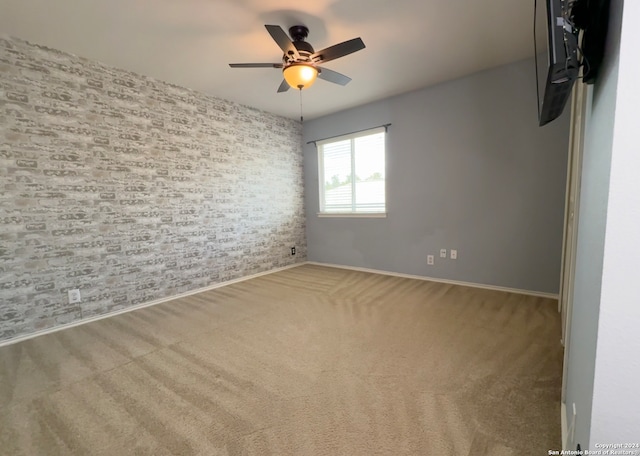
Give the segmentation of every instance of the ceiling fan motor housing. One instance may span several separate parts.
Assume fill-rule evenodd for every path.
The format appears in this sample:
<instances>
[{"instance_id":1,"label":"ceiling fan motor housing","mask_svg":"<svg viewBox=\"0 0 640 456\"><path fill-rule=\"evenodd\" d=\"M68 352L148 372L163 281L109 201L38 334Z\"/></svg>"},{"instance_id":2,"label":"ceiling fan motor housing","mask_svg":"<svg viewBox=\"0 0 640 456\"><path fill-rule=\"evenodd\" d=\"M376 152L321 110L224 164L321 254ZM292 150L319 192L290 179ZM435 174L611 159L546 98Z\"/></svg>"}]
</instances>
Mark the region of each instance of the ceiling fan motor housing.
<instances>
[{"instance_id":1,"label":"ceiling fan motor housing","mask_svg":"<svg viewBox=\"0 0 640 456\"><path fill-rule=\"evenodd\" d=\"M295 25L289 28L289 34L291 37L293 41L303 41L308 37L308 33L309 31L307 27L303 25Z\"/></svg>"},{"instance_id":2,"label":"ceiling fan motor housing","mask_svg":"<svg viewBox=\"0 0 640 456\"><path fill-rule=\"evenodd\" d=\"M289 64L297 62L311 62L311 56L315 51L311 44L305 41L308 35L308 27L301 25L297 25L289 28L289 34L292 38L292 42L298 52L300 58L296 59L292 51L290 51L283 55L283 61L285 64Z\"/></svg>"}]
</instances>

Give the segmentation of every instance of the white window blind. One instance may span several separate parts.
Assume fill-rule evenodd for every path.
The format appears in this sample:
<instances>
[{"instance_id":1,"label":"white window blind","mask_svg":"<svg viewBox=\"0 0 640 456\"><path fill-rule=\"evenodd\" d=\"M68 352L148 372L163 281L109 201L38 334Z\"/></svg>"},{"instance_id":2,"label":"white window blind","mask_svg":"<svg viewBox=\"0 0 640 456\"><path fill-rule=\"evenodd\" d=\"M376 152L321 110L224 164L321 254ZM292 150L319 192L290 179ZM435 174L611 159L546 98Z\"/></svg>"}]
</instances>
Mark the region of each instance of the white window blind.
<instances>
[{"instance_id":1,"label":"white window blind","mask_svg":"<svg viewBox=\"0 0 640 456\"><path fill-rule=\"evenodd\" d=\"M319 163L320 207L320 214L377 214L386 212L385 157L386 132L384 127L322 141L317 143Z\"/></svg>"}]
</instances>

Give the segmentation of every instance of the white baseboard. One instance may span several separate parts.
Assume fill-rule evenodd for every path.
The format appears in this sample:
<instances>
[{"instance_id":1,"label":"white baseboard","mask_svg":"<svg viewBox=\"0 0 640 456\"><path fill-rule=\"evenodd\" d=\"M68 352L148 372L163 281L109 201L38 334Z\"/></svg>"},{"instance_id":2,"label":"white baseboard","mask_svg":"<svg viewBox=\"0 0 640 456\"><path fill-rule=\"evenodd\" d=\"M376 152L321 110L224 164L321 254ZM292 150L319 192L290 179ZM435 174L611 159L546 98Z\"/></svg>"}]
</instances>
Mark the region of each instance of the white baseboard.
<instances>
[{"instance_id":1,"label":"white baseboard","mask_svg":"<svg viewBox=\"0 0 640 456\"><path fill-rule=\"evenodd\" d=\"M437 278L400 273L374 269L341 265L309 261L305 263L308 264L359 271L392 276L413 279L471 287L496 291L500 291L519 294L558 300L560 296L557 294L539 292L528 290L510 288L498 286L459 281Z\"/></svg>"},{"instance_id":2,"label":"white baseboard","mask_svg":"<svg viewBox=\"0 0 640 456\"><path fill-rule=\"evenodd\" d=\"M202 288L172 296L159 299L95 316L20 336L0 341L0 347L17 343L37 337L117 315L152 306L166 302L211 290L251 279L308 264L384 275L464 286L533 296L554 299L560 298L557 294L546 293L482 284L458 281L414 275L367 268L349 266L309 261L306 261L282 267L215 284ZM566 431L566 421L564 425Z\"/></svg>"},{"instance_id":3,"label":"white baseboard","mask_svg":"<svg viewBox=\"0 0 640 456\"><path fill-rule=\"evenodd\" d=\"M94 316L69 323L60 325L54 327L1 341L0 342L0 347L17 343L44 335L49 334L114 316L177 299L204 292L236 283L244 281L296 267L306 264L305 262L298 263L254 274L231 280L214 284L209 286L176 295L155 300L121 309L103 314Z\"/></svg>"}]
</instances>

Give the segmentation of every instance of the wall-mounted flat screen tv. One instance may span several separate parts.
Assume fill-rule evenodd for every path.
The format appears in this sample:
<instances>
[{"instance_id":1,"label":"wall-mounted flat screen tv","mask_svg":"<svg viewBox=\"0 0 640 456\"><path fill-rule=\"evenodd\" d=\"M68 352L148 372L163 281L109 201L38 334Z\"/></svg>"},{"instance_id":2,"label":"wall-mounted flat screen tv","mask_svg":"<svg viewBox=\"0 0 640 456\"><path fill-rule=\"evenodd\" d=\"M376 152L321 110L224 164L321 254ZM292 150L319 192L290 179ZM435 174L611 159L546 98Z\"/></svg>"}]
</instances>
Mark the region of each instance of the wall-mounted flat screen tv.
<instances>
[{"instance_id":1,"label":"wall-mounted flat screen tv","mask_svg":"<svg viewBox=\"0 0 640 456\"><path fill-rule=\"evenodd\" d=\"M536 0L535 32L536 51L547 48L544 54L536 54L539 103L538 109L540 126L546 125L561 115L571 95L574 83L581 78L584 83L591 84L596 82L600 67L605 56L610 0ZM545 5L538 5L539 1Z\"/></svg>"},{"instance_id":2,"label":"wall-mounted flat screen tv","mask_svg":"<svg viewBox=\"0 0 640 456\"><path fill-rule=\"evenodd\" d=\"M546 18L545 22L536 17L536 24L546 24L546 30L541 30L547 35L547 66L542 72L537 67L540 99L541 104L539 108L539 125L543 126L561 115L570 96L574 82L578 79L580 63L578 57L578 30L574 27L569 19L569 4L567 0L545 0L545 8L537 8L538 12L544 11ZM537 30L536 32L537 37L541 35ZM539 67L541 62L539 57Z\"/></svg>"}]
</instances>

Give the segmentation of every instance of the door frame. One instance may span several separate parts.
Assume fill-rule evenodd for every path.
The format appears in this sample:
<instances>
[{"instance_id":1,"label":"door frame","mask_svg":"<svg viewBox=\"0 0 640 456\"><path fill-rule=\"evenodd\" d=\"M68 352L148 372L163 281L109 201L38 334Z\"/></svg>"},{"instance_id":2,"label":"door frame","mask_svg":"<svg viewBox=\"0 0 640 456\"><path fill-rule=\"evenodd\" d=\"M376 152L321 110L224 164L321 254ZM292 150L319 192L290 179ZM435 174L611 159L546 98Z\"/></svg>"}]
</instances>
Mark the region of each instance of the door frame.
<instances>
[{"instance_id":1,"label":"door frame","mask_svg":"<svg viewBox=\"0 0 640 456\"><path fill-rule=\"evenodd\" d=\"M573 304L579 213L582 162L584 145L585 127L589 116L592 97L592 87L579 82L574 85L571 101L571 119L568 158L563 245L558 310L561 314L562 333L561 342L564 347L563 374L561 401L563 405L566 401L566 396L568 365L568 360L570 349L571 323Z\"/></svg>"}]
</instances>

